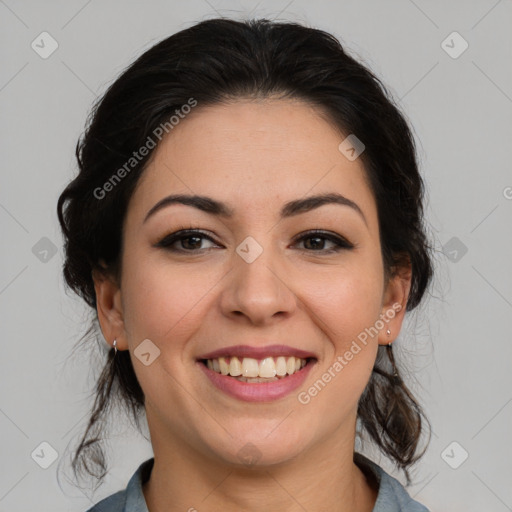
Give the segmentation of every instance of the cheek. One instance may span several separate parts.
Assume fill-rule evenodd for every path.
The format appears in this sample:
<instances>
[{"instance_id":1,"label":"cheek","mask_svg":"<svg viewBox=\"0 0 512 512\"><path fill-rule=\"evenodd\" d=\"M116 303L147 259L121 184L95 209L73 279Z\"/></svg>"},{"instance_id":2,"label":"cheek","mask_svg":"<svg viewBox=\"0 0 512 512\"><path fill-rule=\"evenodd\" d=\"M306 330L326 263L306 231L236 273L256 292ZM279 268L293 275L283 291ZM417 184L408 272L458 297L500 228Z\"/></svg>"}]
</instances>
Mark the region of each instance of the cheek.
<instances>
[{"instance_id":1,"label":"cheek","mask_svg":"<svg viewBox=\"0 0 512 512\"><path fill-rule=\"evenodd\" d=\"M378 349L377 338L373 336L371 328L379 317L381 300L381 288L377 284L377 275L367 279L357 275L352 277L345 275L342 280L330 279L322 292L309 299L317 308L314 314L322 320L317 322L318 328L322 330L326 340L325 360L321 362L318 372L311 386L302 390L301 403L312 403L318 411L318 418L328 413L331 424L340 424L343 419L356 412L358 402L370 378Z\"/></svg>"},{"instance_id":2,"label":"cheek","mask_svg":"<svg viewBox=\"0 0 512 512\"><path fill-rule=\"evenodd\" d=\"M338 404L337 415L338 420L355 408L372 372L378 348L375 332L371 329L379 318L383 288L381 284L383 278L378 260L374 258L372 264L361 262L331 271L322 276L316 275L314 280L317 285L313 286L308 276L308 285L303 281L299 288L310 291L303 301L315 308L313 318L317 318L317 328L322 331L326 341L325 360L319 369L318 379L330 383L326 385L326 392L316 391L324 388L320 381L315 389L305 390L308 395L311 390L312 396L317 393L323 397L316 401L318 407L328 407L334 403Z\"/></svg>"},{"instance_id":3,"label":"cheek","mask_svg":"<svg viewBox=\"0 0 512 512\"><path fill-rule=\"evenodd\" d=\"M208 302L207 297L208 291L213 289L223 275L212 272L195 272L175 264L162 264L160 256L158 261L147 255L142 259L126 258L126 278L123 284L123 307L125 326L134 345L146 338L152 339L161 349L165 345L166 351L178 348L182 339L187 339L187 334L200 324L200 318L204 316L204 305ZM144 264L137 263L144 260Z\"/></svg>"},{"instance_id":4,"label":"cheek","mask_svg":"<svg viewBox=\"0 0 512 512\"><path fill-rule=\"evenodd\" d=\"M350 345L352 339L356 338L358 334L373 325L379 316L383 289L381 284L382 276L378 271L369 267L351 268L332 270L322 276L314 275L314 285L310 276L297 289L309 290L304 298L304 302L314 307L315 316L322 320L319 324L335 346L336 352L343 350L346 345Z\"/></svg>"}]
</instances>

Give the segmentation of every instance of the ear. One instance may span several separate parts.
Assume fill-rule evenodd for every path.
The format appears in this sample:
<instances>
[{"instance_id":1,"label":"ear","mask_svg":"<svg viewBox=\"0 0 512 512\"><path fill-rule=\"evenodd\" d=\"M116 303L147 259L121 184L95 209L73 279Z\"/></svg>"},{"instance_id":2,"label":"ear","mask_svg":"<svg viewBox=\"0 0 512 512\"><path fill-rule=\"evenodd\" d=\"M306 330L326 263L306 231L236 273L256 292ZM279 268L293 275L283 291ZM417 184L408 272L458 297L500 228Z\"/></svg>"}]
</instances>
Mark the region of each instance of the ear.
<instances>
[{"instance_id":1,"label":"ear","mask_svg":"<svg viewBox=\"0 0 512 512\"><path fill-rule=\"evenodd\" d=\"M379 331L378 340L379 345L386 345L394 341L397 337L401 329L406 310L406 306L410 291L412 276L412 269L409 258L405 257L400 264L392 269L392 273L385 287L380 318L384 321L384 327ZM389 328L390 334L386 334Z\"/></svg>"},{"instance_id":2,"label":"ear","mask_svg":"<svg viewBox=\"0 0 512 512\"><path fill-rule=\"evenodd\" d=\"M121 300L121 291L114 279L107 271L102 271L95 269L92 272L96 296L96 305L100 326L105 339L111 346L114 340L117 340L116 347L120 350L126 350L128 346L125 334L122 305ZM106 269L106 265L101 261L100 264Z\"/></svg>"}]
</instances>

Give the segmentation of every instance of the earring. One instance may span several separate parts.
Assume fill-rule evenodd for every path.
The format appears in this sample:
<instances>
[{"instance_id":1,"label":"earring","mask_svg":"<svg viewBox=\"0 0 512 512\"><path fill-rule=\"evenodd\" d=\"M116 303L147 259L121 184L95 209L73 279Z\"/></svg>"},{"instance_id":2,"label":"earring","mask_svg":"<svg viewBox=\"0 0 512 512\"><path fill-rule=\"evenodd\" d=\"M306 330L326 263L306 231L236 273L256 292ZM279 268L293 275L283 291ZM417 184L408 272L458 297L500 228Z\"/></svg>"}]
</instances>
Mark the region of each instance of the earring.
<instances>
[{"instance_id":1,"label":"earring","mask_svg":"<svg viewBox=\"0 0 512 512\"><path fill-rule=\"evenodd\" d=\"M117 349L118 351L116 344L117 346L117 342L116 338L113 342L113 347L115 351L114 353L114 357L117 353Z\"/></svg>"},{"instance_id":2,"label":"earring","mask_svg":"<svg viewBox=\"0 0 512 512\"><path fill-rule=\"evenodd\" d=\"M389 336L391 333L390 329L387 329L386 334ZM388 344L388 346L390 346L392 342L391 340Z\"/></svg>"},{"instance_id":3,"label":"earring","mask_svg":"<svg viewBox=\"0 0 512 512\"><path fill-rule=\"evenodd\" d=\"M388 357L391 363L393 372L394 383L397 384L401 381L400 377L399 377L397 368L393 353L392 347L392 343L391 342L386 346Z\"/></svg>"}]
</instances>

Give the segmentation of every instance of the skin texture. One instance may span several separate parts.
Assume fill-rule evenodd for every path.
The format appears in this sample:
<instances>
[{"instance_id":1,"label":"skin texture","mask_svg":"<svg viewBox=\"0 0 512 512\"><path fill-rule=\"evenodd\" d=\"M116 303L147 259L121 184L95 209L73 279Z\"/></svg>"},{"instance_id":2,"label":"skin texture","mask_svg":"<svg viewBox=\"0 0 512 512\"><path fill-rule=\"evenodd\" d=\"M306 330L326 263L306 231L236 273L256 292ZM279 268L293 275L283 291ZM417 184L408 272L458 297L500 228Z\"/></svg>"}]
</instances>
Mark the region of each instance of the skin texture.
<instances>
[{"instance_id":1,"label":"skin texture","mask_svg":"<svg viewBox=\"0 0 512 512\"><path fill-rule=\"evenodd\" d=\"M105 340L117 340L118 350L129 350L134 368L146 398L146 410L155 459L152 476L143 489L150 512L183 510L214 511L280 510L285 511L372 511L377 489L353 462L357 404L370 376L379 344L391 343L400 331L410 286L410 269L401 269L385 283L376 204L366 180L362 160L349 161L337 148L345 136L323 118L317 109L301 101L286 99L247 100L194 109L158 146L131 199L124 225L121 284L95 274L98 315ZM196 364L197 356L223 347L241 344L261 346L277 343L315 352L318 360L301 389L275 402L249 403L232 398L211 385ZM306 406L298 402L297 392L308 389L348 349L357 336L398 303L403 307ZM206 195L228 204L235 212L232 219L218 218L187 205L170 205L143 222L148 211L163 197L177 193ZM350 207L331 204L280 221L278 213L285 202L316 194L339 192L359 205L366 220ZM172 245L183 253L153 246L168 234L191 227L204 231L215 240L181 240ZM334 244L327 239L294 241L295 236L312 229L321 229L346 238L355 248L327 254ZM249 235L263 248L263 253L250 265L236 253L236 247ZM161 350L160 356L147 367L132 353L144 339L149 339ZM261 458L250 468L242 464L236 453L250 441L258 448Z\"/></svg>"}]
</instances>

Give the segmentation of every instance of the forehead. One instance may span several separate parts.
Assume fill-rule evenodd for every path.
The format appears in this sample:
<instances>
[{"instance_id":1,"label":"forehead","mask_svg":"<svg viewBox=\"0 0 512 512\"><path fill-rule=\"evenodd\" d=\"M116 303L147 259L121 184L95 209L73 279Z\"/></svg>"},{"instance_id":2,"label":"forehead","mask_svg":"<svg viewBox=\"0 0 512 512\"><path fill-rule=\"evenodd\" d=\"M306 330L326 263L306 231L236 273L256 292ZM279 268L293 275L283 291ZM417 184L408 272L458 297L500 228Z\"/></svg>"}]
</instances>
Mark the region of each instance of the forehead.
<instances>
[{"instance_id":1,"label":"forehead","mask_svg":"<svg viewBox=\"0 0 512 512\"><path fill-rule=\"evenodd\" d=\"M244 100L204 107L198 106L175 126L159 144L139 183L132 199L132 206L142 216L159 200L166 195L176 193L208 195L233 206L235 214L242 216L248 212L267 211L275 200L279 205L288 200L320 193L338 192L359 203L360 207L366 209L369 217L375 214L375 207L361 159L350 161L337 148L346 136L324 118L317 108L297 100Z\"/></svg>"}]
</instances>

